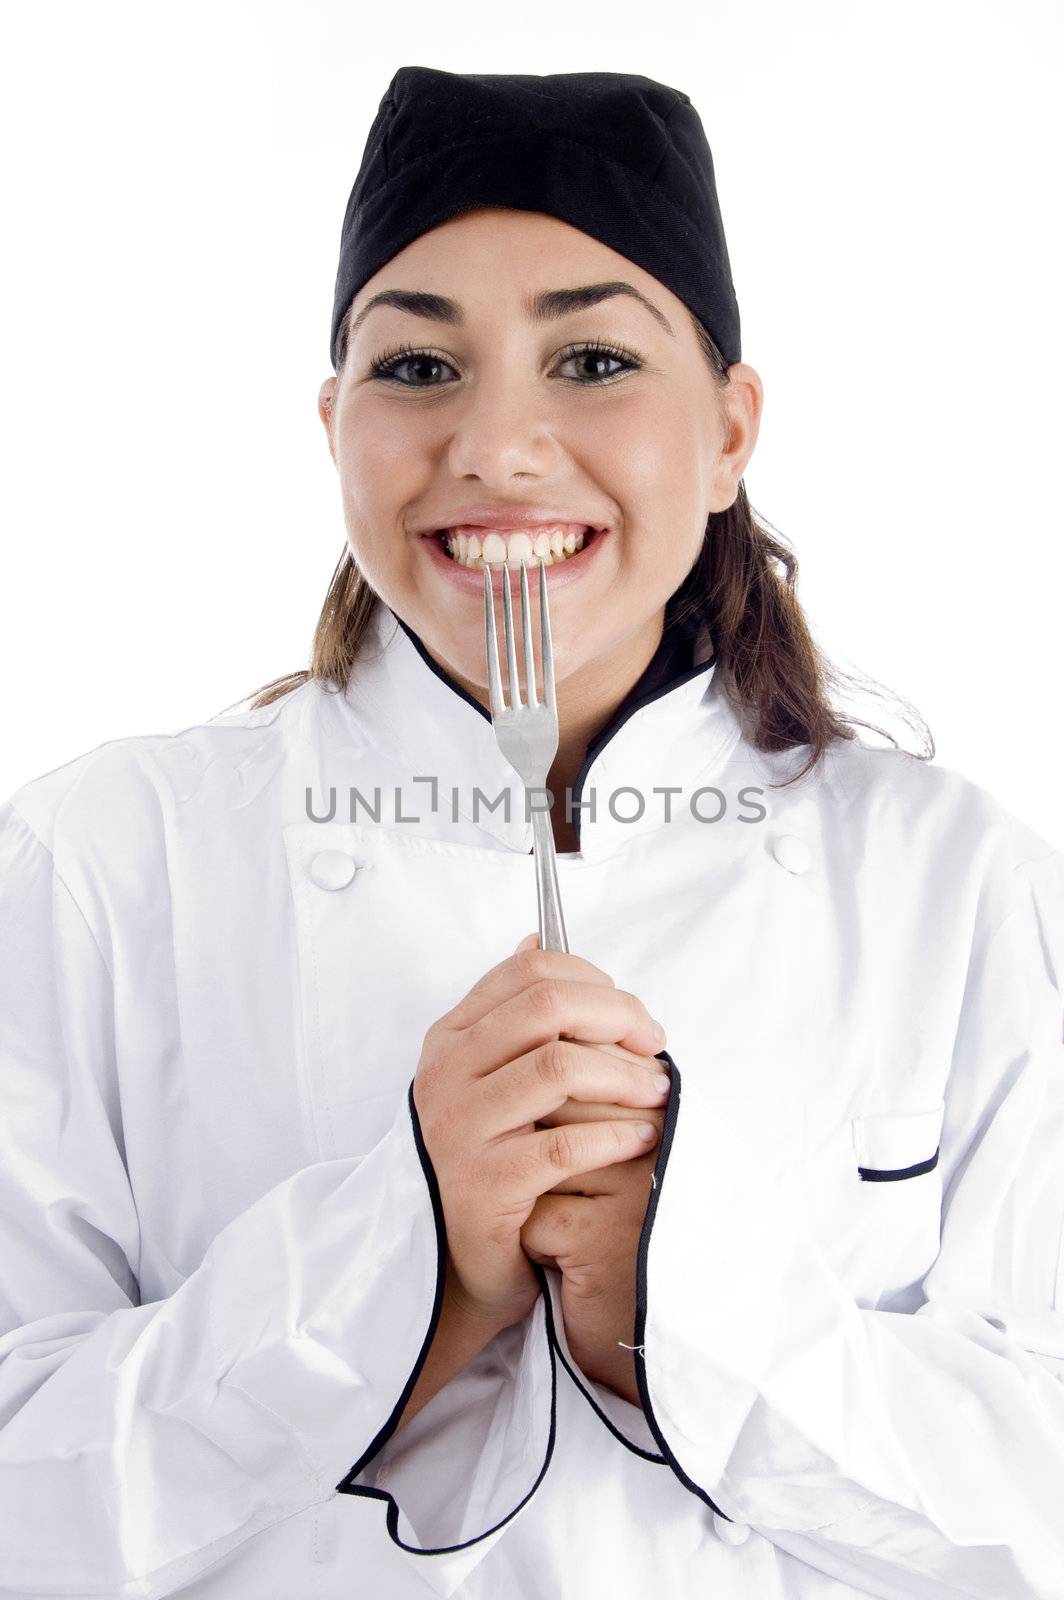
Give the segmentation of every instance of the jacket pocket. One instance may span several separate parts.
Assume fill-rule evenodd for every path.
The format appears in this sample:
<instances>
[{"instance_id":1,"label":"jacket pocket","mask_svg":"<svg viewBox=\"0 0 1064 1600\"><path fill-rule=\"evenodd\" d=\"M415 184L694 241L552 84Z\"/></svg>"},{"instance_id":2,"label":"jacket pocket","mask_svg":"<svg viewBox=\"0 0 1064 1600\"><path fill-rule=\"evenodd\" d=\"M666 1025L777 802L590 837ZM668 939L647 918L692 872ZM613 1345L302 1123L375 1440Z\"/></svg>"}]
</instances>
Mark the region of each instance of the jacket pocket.
<instances>
[{"instance_id":1,"label":"jacket pocket","mask_svg":"<svg viewBox=\"0 0 1064 1600\"><path fill-rule=\"evenodd\" d=\"M841 1227L851 1241L849 1280L860 1305L899 1311L914 1311L924 1298L921 1281L938 1256L941 1240L942 1181L939 1166L939 1145L945 1107L943 1101L920 1110L867 1113L852 1117L852 1188L847 1215Z\"/></svg>"},{"instance_id":2,"label":"jacket pocket","mask_svg":"<svg viewBox=\"0 0 1064 1600\"><path fill-rule=\"evenodd\" d=\"M867 1182L886 1182L914 1179L934 1170L938 1162L940 1137L944 1113L944 1101L922 1111L869 1113L852 1117L853 1142L859 1178Z\"/></svg>"}]
</instances>

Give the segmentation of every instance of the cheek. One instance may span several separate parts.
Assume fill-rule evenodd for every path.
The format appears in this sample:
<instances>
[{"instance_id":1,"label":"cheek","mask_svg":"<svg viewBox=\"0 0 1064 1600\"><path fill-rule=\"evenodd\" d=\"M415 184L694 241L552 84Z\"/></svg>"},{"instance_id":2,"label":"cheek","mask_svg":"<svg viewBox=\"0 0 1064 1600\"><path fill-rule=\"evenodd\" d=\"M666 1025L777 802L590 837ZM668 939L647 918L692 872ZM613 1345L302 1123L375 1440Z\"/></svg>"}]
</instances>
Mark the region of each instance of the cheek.
<instances>
[{"instance_id":1,"label":"cheek","mask_svg":"<svg viewBox=\"0 0 1064 1600\"><path fill-rule=\"evenodd\" d=\"M353 426L341 437L337 457L337 464L345 491L358 492L375 501L395 498L395 489L412 470L415 453L401 431L387 426L379 419L372 419L367 415L365 421Z\"/></svg>"},{"instance_id":2,"label":"cheek","mask_svg":"<svg viewBox=\"0 0 1064 1600\"><path fill-rule=\"evenodd\" d=\"M349 539L370 578L383 569L396 566L396 551L402 546L401 525L406 506L420 493L417 461L400 434L367 412L355 422L352 418L338 443L337 462L342 505Z\"/></svg>"},{"instance_id":3,"label":"cheek","mask_svg":"<svg viewBox=\"0 0 1064 1600\"><path fill-rule=\"evenodd\" d=\"M693 561L705 529L705 441L688 408L679 408L671 399L659 407L642 406L624 417L624 424L598 438L594 444L594 474L616 500L628 525L646 535L642 550L633 553L640 566L643 553L658 563L667 546L669 565Z\"/></svg>"}]
</instances>

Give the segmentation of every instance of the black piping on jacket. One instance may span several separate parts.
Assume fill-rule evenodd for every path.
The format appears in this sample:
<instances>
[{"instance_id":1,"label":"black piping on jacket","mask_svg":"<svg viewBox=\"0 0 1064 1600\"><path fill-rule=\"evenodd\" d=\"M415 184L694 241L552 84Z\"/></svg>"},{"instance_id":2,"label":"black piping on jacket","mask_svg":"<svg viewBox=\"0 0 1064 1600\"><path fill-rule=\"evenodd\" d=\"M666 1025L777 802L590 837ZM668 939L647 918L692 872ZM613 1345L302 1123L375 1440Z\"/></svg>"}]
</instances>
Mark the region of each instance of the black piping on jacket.
<instances>
[{"instance_id":1,"label":"black piping on jacket","mask_svg":"<svg viewBox=\"0 0 1064 1600\"><path fill-rule=\"evenodd\" d=\"M686 1474L673 1453L653 1411L646 1382L644 1353L640 1358L640 1350L645 1351L647 1308L647 1265L650 1241L661 1191L664 1180L679 1109L681 1090L681 1077L674 1061L666 1050L661 1050L655 1058L665 1062L669 1069L670 1087L650 1196L637 1249L636 1307L634 1341L637 1351L635 1366L638 1390L647 1421L665 1459L681 1483L715 1512L729 1522L733 1521L694 1480Z\"/></svg>"},{"instance_id":2,"label":"black piping on jacket","mask_svg":"<svg viewBox=\"0 0 1064 1600\"><path fill-rule=\"evenodd\" d=\"M643 1459L655 1464L667 1465L664 1456L638 1445L619 1430L608 1415L599 1404L593 1392L585 1386L575 1374L562 1349L555 1332L556 1326L552 1320L552 1337L554 1341L555 1356L605 1427L629 1451Z\"/></svg>"},{"instance_id":3,"label":"black piping on jacket","mask_svg":"<svg viewBox=\"0 0 1064 1600\"><path fill-rule=\"evenodd\" d=\"M680 1074L667 1050L656 1057L669 1065L671 1085L651 1192L638 1246L635 1334L637 1384L647 1422L662 1451L659 1456L633 1443L620 1432L573 1372L557 1340L550 1293L543 1267L535 1264L544 1299L552 1373L550 1430L545 1461L532 1490L497 1527L505 1525L536 1491L552 1458L556 1427L557 1364L558 1360L610 1432L631 1452L651 1462L667 1463L683 1485L727 1521L733 1520L685 1473L670 1448L652 1409L638 1348L644 1345L647 1303L646 1271L649 1243L679 1107ZM666 629L650 663L587 749L575 786L572 821L579 851L581 811L577 807L587 775L595 759L628 719L642 708L710 669L718 659L715 650L703 663L691 664L696 642L690 633ZM339 1491L385 1500L388 1504L388 1530L394 1541L409 1550L397 1537L398 1508L394 1498L383 1491L354 1485L352 1481L391 1437L423 1365L440 1317L445 1271L445 1228L437 1182L421 1133L411 1084L408 1097L418 1151L432 1198L438 1241L438 1273L436 1297L429 1331L414 1368L388 1422L338 1487ZM433 674L490 723L492 714L434 661L417 635L394 611L393 615ZM416 1554L447 1553L480 1542L492 1529L465 1544L432 1551L412 1550Z\"/></svg>"},{"instance_id":4,"label":"black piping on jacket","mask_svg":"<svg viewBox=\"0 0 1064 1600\"><path fill-rule=\"evenodd\" d=\"M718 659L715 651L703 662L693 666L694 640L692 634L677 630L666 630L653 657L642 674L588 747L572 795L572 823L579 852L582 812L578 807L586 778L595 759L620 729L637 711L710 669ZM396 621L409 638L428 668L455 693L488 721L492 721L491 713L432 659L420 639L403 620L393 612Z\"/></svg>"},{"instance_id":5,"label":"black piping on jacket","mask_svg":"<svg viewBox=\"0 0 1064 1600\"><path fill-rule=\"evenodd\" d=\"M549 1431L543 1464L533 1485L521 1501L493 1527L459 1544L439 1547L419 1547L405 1543L398 1535L398 1504L392 1495L382 1489L356 1484L354 1480L374 1458L397 1430L399 1421L424 1365L441 1317L446 1272L446 1229L438 1182L423 1136L414 1098L412 1080L408 1089L407 1098L415 1142L431 1201L436 1232L437 1254L435 1295L429 1326L417 1358L390 1416L367 1448L336 1487L336 1492L383 1501L387 1507L386 1528L394 1543L411 1554L428 1556L452 1554L471 1547L510 1522L536 1492L546 1473L553 1455L556 1433L557 1371L555 1357L555 1336L551 1299L544 1271L539 1264L533 1263L540 1285L545 1308L548 1356L551 1370L551 1402Z\"/></svg>"},{"instance_id":6,"label":"black piping on jacket","mask_svg":"<svg viewBox=\"0 0 1064 1600\"><path fill-rule=\"evenodd\" d=\"M933 1170L938 1162L940 1151L939 1146L932 1157L902 1169L879 1169L858 1167L859 1177L865 1181L892 1181L914 1177Z\"/></svg>"}]
</instances>

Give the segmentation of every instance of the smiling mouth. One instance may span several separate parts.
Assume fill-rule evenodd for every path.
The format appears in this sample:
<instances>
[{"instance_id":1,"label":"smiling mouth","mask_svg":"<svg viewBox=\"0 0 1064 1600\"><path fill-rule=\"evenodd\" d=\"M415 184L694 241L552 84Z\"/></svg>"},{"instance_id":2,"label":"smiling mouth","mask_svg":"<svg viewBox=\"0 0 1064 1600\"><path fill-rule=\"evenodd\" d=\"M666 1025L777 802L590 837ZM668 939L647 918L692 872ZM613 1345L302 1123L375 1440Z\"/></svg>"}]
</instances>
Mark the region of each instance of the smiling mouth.
<instances>
[{"instance_id":1,"label":"smiling mouth","mask_svg":"<svg viewBox=\"0 0 1064 1600\"><path fill-rule=\"evenodd\" d=\"M560 526L544 527L534 532L518 531L507 533L484 529L440 530L435 536L447 555L458 564L473 569L504 564L537 564L542 559L545 566L562 563L591 544L598 535L597 530L589 526L581 530Z\"/></svg>"}]
</instances>

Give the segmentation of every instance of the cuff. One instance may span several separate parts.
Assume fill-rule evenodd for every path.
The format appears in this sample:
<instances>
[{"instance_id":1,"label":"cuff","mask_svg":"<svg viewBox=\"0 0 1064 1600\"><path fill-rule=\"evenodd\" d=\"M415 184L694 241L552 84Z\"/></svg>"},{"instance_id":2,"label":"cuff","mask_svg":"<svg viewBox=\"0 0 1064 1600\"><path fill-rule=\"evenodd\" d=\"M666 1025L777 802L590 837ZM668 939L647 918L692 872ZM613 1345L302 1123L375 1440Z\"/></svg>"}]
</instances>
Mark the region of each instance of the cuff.
<instances>
[{"instance_id":1,"label":"cuff","mask_svg":"<svg viewBox=\"0 0 1064 1600\"><path fill-rule=\"evenodd\" d=\"M698 1328L699 1305L684 1293L690 1277L683 1262L677 1263L677 1231L689 1242L691 1233L667 1219L655 1228L677 1126L681 1094L681 1075L669 1052L658 1052L669 1068L670 1088L648 1204L637 1251L635 1341L642 1354L636 1362L636 1376L645 1420L669 1467L684 1487L712 1510L718 1535L727 1543L740 1543L746 1536L746 1525L727 1512L681 1464L674 1445L684 1450L700 1432L685 1404L691 1385L691 1372L687 1373L683 1401L677 1392L682 1383L672 1336L677 1326L684 1327L692 1318ZM669 1207L670 1214L699 1216L690 1192L683 1193L678 1207ZM712 1170L713 1153L699 1152L696 1171ZM713 1481L717 1494L724 1466L714 1475L699 1471L702 1481ZM702 1374L697 1361L693 1362L695 1393L699 1395ZM725 1276L714 1285L715 1298L720 1299L720 1282L729 1282ZM723 1427L712 1432L715 1437L727 1436ZM658 1299L666 1301L664 1317ZM674 1177L672 1188L684 1180ZM734 1524L735 1538L727 1530ZM669 1265L662 1269L663 1255Z\"/></svg>"},{"instance_id":2,"label":"cuff","mask_svg":"<svg viewBox=\"0 0 1064 1600\"><path fill-rule=\"evenodd\" d=\"M446 1262L446 1232L437 1181L421 1132L411 1088L408 1098L414 1140L431 1205L436 1235L436 1281L430 1321L418 1354L385 1425L337 1487L338 1492L381 1500L387 1505L386 1526L393 1542L411 1554L455 1557L477 1546L471 1560L446 1562L438 1576L445 1594L483 1557L531 1498L546 1474L553 1453L556 1427L556 1369L553 1341L553 1310L540 1267L541 1297L524 1321L500 1332L397 1433L398 1422L421 1371L441 1316ZM424 1573L432 1587L438 1587L435 1577Z\"/></svg>"},{"instance_id":3,"label":"cuff","mask_svg":"<svg viewBox=\"0 0 1064 1600\"><path fill-rule=\"evenodd\" d=\"M606 1428L627 1448L642 1458L664 1464L665 1458L660 1452L644 1412L606 1386L588 1378L579 1367L569 1347L562 1314L561 1293L562 1274L557 1268L543 1268L546 1276L552 1312L553 1342L558 1361L583 1394Z\"/></svg>"}]
</instances>

